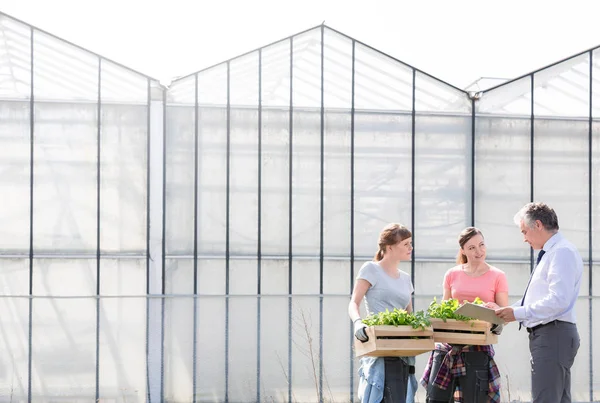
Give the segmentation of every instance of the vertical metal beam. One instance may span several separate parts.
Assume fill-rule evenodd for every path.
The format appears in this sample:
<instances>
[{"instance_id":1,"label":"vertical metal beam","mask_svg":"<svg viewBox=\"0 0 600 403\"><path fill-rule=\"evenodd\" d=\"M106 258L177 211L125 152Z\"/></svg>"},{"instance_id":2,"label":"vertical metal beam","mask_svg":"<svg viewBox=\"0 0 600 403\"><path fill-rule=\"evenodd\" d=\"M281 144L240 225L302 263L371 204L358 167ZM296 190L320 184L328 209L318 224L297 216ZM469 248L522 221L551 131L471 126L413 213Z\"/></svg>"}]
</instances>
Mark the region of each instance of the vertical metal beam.
<instances>
[{"instance_id":1,"label":"vertical metal beam","mask_svg":"<svg viewBox=\"0 0 600 403\"><path fill-rule=\"evenodd\" d=\"M195 93L194 110L194 222L193 271L193 291L194 295L193 302L193 364L192 374L193 378L192 383L193 390L192 401L196 403L197 377L197 328L198 324L197 311L198 259L198 196L199 176L198 172L199 164L199 119L198 84L198 74L196 73L194 77L194 89Z\"/></svg>"},{"instance_id":2,"label":"vertical metal beam","mask_svg":"<svg viewBox=\"0 0 600 403\"><path fill-rule=\"evenodd\" d=\"M29 243L29 304L28 343L28 403L31 403L32 399L31 392L32 394L32 315L33 293L33 232L34 224L33 220L34 204L34 101L35 103L34 94L34 29L30 26L30 100L29 105L30 109L29 113L30 135L30 203L29 220L30 224Z\"/></svg>"},{"instance_id":3,"label":"vertical metal beam","mask_svg":"<svg viewBox=\"0 0 600 403\"><path fill-rule=\"evenodd\" d=\"M412 74L412 95L411 118L411 226L413 241L413 246L416 242L415 233L416 224L415 226L415 210L416 206L415 201L416 177L416 163L415 159L416 153L416 71L413 67ZM415 283L415 253L411 253L411 278L414 287ZM415 309L414 296L414 292L411 298L414 310Z\"/></svg>"},{"instance_id":4,"label":"vertical metal beam","mask_svg":"<svg viewBox=\"0 0 600 403\"><path fill-rule=\"evenodd\" d=\"M260 386L261 366L260 356L261 354L261 296L261 279L262 239L261 235L262 229L261 213L262 207L262 49L259 49L258 54L258 159L258 182L257 186L258 200L258 209L257 214L258 218L257 227L257 313L257 363L256 386L256 401L261 402Z\"/></svg>"},{"instance_id":5,"label":"vertical metal beam","mask_svg":"<svg viewBox=\"0 0 600 403\"><path fill-rule=\"evenodd\" d=\"M475 131L475 126L476 122L475 115L475 100L471 98L471 108L472 106L471 121L472 126L471 135L471 197L471 210L470 225L475 227L475 163Z\"/></svg>"},{"instance_id":6,"label":"vertical metal beam","mask_svg":"<svg viewBox=\"0 0 600 403\"><path fill-rule=\"evenodd\" d=\"M162 152L163 156L162 167L162 172L163 176L162 181L162 251L161 261L162 265L161 269L162 273L161 280L161 358L161 385L160 389L161 401L165 401L164 394L164 350L165 328L165 298L164 296L166 292L166 190L167 184L166 182L167 172L167 104L166 91L163 91L162 97L163 103L163 147Z\"/></svg>"},{"instance_id":7,"label":"vertical metal beam","mask_svg":"<svg viewBox=\"0 0 600 403\"><path fill-rule=\"evenodd\" d=\"M292 368L292 300L293 286L292 282L293 266L293 201L292 197L293 175L293 59L293 37L290 37L290 60L289 71L290 75L289 102L289 165L288 188L288 279L288 370L288 403L292 403L292 381L293 377Z\"/></svg>"},{"instance_id":8,"label":"vertical metal beam","mask_svg":"<svg viewBox=\"0 0 600 403\"><path fill-rule=\"evenodd\" d=\"M100 239L101 235L101 100L102 58L98 57L98 83L97 106L97 218L97 225L96 262L96 296L98 297L96 300L96 353L95 396L95 401L99 401L99 361L100 343L99 339L100 333L100 298L101 285L100 272L101 262L100 257L101 243Z\"/></svg>"},{"instance_id":9,"label":"vertical metal beam","mask_svg":"<svg viewBox=\"0 0 600 403\"><path fill-rule=\"evenodd\" d=\"M593 283L593 193L593 125L593 51L589 51L589 92L588 149L588 217L589 217L588 230L589 237L588 244L588 252L589 276L588 280L589 312L589 347L589 395L590 402L594 400L594 378L593 341Z\"/></svg>"},{"instance_id":10,"label":"vertical metal beam","mask_svg":"<svg viewBox=\"0 0 600 403\"><path fill-rule=\"evenodd\" d=\"M350 174L351 178L350 201L350 287L349 291L352 295L354 279L354 272L355 248L354 244L355 240L355 218L354 214L355 204L354 198L355 192L355 59L356 41L352 40L351 82L351 126L350 130L351 140L350 160L351 164ZM354 370L353 343L354 336L353 333L353 325L350 320L350 341L349 345L350 379L350 401L354 402Z\"/></svg>"},{"instance_id":11,"label":"vertical metal beam","mask_svg":"<svg viewBox=\"0 0 600 403\"><path fill-rule=\"evenodd\" d=\"M321 94L320 119L320 133L321 137L320 146L320 247L319 260L320 276L319 287L320 293L319 304L319 399L323 402L323 308L324 276L324 142L325 138L324 107L324 24L321 27L321 66L320 89Z\"/></svg>"},{"instance_id":12,"label":"vertical metal beam","mask_svg":"<svg viewBox=\"0 0 600 403\"><path fill-rule=\"evenodd\" d=\"M531 105L530 128L530 202L533 202L535 194L534 193L534 125L535 121L534 108L535 87L534 78L533 72L530 76L531 80L530 85L531 83ZM533 273L534 267L534 250L530 247L530 273Z\"/></svg>"},{"instance_id":13,"label":"vertical metal beam","mask_svg":"<svg viewBox=\"0 0 600 403\"><path fill-rule=\"evenodd\" d=\"M230 272L230 158L231 143L230 120L231 116L230 95L230 63L228 60L227 65L227 84L226 129L226 136L227 140L226 145L226 243L225 247L226 251L226 295L225 299L226 307L225 330L225 402L228 402L229 396L229 309Z\"/></svg>"}]
</instances>

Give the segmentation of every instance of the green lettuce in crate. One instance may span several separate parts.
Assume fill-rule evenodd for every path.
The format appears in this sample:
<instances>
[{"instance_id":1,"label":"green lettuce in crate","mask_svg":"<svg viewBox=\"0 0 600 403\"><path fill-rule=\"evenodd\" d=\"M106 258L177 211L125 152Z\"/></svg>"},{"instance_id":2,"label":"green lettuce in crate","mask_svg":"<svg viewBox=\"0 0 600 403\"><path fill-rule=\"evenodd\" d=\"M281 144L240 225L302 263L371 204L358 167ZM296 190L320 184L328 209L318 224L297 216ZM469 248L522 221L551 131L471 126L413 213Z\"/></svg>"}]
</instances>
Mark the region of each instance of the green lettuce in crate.
<instances>
[{"instance_id":1,"label":"green lettuce in crate","mask_svg":"<svg viewBox=\"0 0 600 403\"><path fill-rule=\"evenodd\" d=\"M434 318L441 319L445 321L448 319L453 319L461 321L471 321L476 319L461 315L455 314L455 312L462 304L456 299L451 299L443 301L438 303L436 298L434 298L429 307L427 313L430 318ZM474 304L483 305L483 301L478 297L473 301Z\"/></svg>"},{"instance_id":2,"label":"green lettuce in crate","mask_svg":"<svg viewBox=\"0 0 600 403\"><path fill-rule=\"evenodd\" d=\"M413 313L409 313L405 310L395 308L390 312L387 308L385 312L370 315L361 321L366 325L371 326L383 325L394 326L410 326L415 329L429 327L431 324L425 312L419 311Z\"/></svg>"}]
</instances>

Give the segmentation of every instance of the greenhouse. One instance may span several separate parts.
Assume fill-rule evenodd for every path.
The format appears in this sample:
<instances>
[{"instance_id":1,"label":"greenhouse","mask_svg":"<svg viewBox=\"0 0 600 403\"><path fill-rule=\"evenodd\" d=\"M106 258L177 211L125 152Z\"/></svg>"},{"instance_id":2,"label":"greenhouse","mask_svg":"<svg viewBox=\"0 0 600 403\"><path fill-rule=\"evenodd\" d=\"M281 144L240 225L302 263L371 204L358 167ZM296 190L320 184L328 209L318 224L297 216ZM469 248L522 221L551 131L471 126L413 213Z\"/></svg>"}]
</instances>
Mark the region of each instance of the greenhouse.
<instances>
[{"instance_id":1,"label":"greenhouse","mask_svg":"<svg viewBox=\"0 0 600 403\"><path fill-rule=\"evenodd\" d=\"M510 302L520 301L534 265L534 255L512 218L528 201L545 201L557 211L561 232L576 246L584 259L584 274L576 310L581 344L572 372L572 400L580 403L600 400L600 348L593 348L600 289L600 225L600 49L591 49L534 72L477 92L460 89L323 24L162 85L159 81L0 12L0 187L4 200L0 233L0 303L2 307L0 334L0 402L357 402L358 363L352 347L353 334L347 308L357 270L377 252L377 234L388 222L401 222L411 229L415 248L411 261L400 267L412 275L415 309L425 310L434 297L441 298L443 274L454 265L461 230L475 225L486 235L488 262L507 273ZM506 326L495 349L502 380L502 402L531 401L528 335L513 324ZM417 356L416 374L421 375L429 355ZM419 386L417 401L425 401L425 390Z\"/></svg>"}]
</instances>

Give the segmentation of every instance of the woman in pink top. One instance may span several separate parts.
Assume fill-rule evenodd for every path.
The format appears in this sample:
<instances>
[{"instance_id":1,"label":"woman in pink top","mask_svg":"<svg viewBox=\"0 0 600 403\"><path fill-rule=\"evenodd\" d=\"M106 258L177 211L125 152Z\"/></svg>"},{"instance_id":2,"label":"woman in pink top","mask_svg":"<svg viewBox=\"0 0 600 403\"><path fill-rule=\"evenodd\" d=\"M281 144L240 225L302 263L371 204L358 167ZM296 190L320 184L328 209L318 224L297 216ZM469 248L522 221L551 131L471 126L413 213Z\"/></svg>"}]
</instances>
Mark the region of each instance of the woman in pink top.
<instances>
[{"instance_id":1,"label":"woman in pink top","mask_svg":"<svg viewBox=\"0 0 600 403\"><path fill-rule=\"evenodd\" d=\"M451 345L439 342L431 355L427 367L421 380L422 385L427 389L427 402L453 402L454 397L464 402L500 402L500 377L494 359L493 346ZM443 285L443 300L457 299L461 302L473 302L478 296L490 308L508 306L508 287L505 273L485 262L486 252L484 237L480 230L474 227L469 227L462 231L458 239L460 248L457 258L458 265L448 270L445 275ZM498 335L501 331L501 327L491 328Z\"/></svg>"}]
</instances>

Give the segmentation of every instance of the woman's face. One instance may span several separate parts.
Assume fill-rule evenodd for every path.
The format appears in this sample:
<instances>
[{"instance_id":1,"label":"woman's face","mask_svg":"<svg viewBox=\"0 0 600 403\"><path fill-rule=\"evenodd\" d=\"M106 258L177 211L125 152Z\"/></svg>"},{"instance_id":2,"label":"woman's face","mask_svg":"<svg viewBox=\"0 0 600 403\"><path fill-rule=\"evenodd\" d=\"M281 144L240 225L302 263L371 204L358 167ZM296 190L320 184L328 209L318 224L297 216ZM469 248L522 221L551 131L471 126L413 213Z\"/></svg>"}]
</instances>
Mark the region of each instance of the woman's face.
<instances>
[{"instance_id":1,"label":"woman's face","mask_svg":"<svg viewBox=\"0 0 600 403\"><path fill-rule=\"evenodd\" d=\"M410 260L413 248L412 245L412 238L408 238L401 241L394 245L388 247L388 252L393 256L395 260L403 261Z\"/></svg>"},{"instance_id":2,"label":"woman's face","mask_svg":"<svg viewBox=\"0 0 600 403\"><path fill-rule=\"evenodd\" d=\"M484 239L481 234L477 234L467 241L461 250L463 254L467 256L467 261L470 263L477 263L485 261L486 255L486 248L485 244Z\"/></svg>"}]
</instances>

